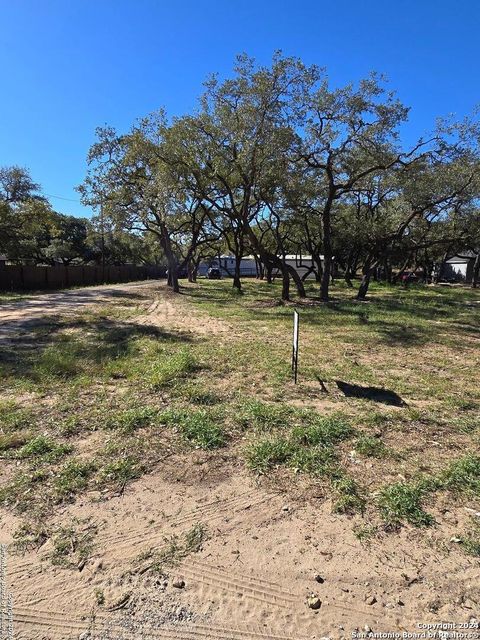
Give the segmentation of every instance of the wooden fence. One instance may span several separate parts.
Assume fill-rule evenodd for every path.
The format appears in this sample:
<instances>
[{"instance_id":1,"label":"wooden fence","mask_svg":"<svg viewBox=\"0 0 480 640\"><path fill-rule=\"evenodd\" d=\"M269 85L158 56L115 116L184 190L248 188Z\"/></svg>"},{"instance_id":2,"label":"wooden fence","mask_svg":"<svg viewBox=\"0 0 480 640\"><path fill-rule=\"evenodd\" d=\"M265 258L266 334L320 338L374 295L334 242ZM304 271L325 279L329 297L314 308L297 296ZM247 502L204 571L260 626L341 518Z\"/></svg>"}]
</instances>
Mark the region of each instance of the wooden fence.
<instances>
[{"instance_id":1,"label":"wooden fence","mask_svg":"<svg viewBox=\"0 0 480 640\"><path fill-rule=\"evenodd\" d=\"M118 283L137 280L155 279L165 277L165 268L156 266L136 266L132 265L116 266L67 266L57 266L53 267L35 266L0 265L0 290L25 290L58 289L76 286L83 286L107 283Z\"/></svg>"}]
</instances>

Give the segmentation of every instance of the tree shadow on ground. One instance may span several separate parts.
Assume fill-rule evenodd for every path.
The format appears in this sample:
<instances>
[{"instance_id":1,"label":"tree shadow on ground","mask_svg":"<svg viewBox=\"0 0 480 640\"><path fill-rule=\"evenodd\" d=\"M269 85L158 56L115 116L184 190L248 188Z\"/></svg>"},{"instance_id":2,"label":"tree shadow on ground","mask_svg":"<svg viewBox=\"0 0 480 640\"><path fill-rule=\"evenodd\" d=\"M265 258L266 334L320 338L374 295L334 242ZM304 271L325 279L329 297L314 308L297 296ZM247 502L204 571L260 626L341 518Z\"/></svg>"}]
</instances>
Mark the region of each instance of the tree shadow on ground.
<instances>
[{"instance_id":1,"label":"tree shadow on ground","mask_svg":"<svg viewBox=\"0 0 480 640\"><path fill-rule=\"evenodd\" d=\"M94 364L104 363L128 356L135 356L138 348L137 341L142 338L152 338L164 344L192 343L192 338L189 334L179 331L168 331L152 325L139 325L125 321L103 318L93 321L82 319L62 319L53 316L42 318L41 322L32 323L31 328L20 335L13 336L0 347L0 378L2 373L28 378L35 377L36 368L47 350L55 349L58 354L64 354L73 359Z\"/></svg>"},{"instance_id":2,"label":"tree shadow on ground","mask_svg":"<svg viewBox=\"0 0 480 640\"><path fill-rule=\"evenodd\" d=\"M337 380L335 382L340 391L347 397L352 397L371 400L377 402L393 406L404 407L408 404L394 391L382 388L374 387L366 387Z\"/></svg>"}]
</instances>

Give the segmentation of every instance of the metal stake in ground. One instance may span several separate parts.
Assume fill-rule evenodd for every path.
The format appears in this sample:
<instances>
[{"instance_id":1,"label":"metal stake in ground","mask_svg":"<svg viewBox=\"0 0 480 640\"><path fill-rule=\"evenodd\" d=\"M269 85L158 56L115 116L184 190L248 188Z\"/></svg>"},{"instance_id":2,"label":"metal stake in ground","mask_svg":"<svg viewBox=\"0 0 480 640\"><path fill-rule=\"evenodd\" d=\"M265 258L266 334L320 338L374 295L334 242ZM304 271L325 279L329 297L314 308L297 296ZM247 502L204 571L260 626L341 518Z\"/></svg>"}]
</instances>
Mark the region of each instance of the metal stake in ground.
<instances>
[{"instance_id":1,"label":"metal stake in ground","mask_svg":"<svg viewBox=\"0 0 480 640\"><path fill-rule=\"evenodd\" d=\"M299 328L299 316L298 312L294 309L293 316L293 337L292 360L292 369L294 377L294 383L297 384L298 359Z\"/></svg>"}]
</instances>

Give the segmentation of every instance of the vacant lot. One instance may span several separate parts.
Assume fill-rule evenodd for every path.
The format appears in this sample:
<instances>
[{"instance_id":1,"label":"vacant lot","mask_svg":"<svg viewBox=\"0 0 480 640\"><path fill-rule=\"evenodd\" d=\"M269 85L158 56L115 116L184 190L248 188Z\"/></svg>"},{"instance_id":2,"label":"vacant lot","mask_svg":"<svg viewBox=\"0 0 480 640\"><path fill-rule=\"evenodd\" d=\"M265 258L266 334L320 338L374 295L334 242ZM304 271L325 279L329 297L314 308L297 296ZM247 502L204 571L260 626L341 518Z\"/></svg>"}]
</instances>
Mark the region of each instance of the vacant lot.
<instances>
[{"instance_id":1,"label":"vacant lot","mask_svg":"<svg viewBox=\"0 0 480 640\"><path fill-rule=\"evenodd\" d=\"M0 501L0 540L10 542L9 585L14 597L17 638L94 638L218 638L226 639L350 637L355 628L379 631L418 630L416 624L449 620L463 624L478 615L480 600L480 421L478 384L480 309L478 293L462 288L425 287L408 290L375 285L368 303L356 303L350 290L337 286L331 304L319 304L313 297L296 305L301 317L299 385L292 384L290 369L292 306L278 304L278 285L247 281L243 295L234 294L228 281L184 285L181 296L171 296L161 284L123 285L100 295L82 295L55 305L55 297L37 298L30 317L26 300L2 302L4 331L0 355Z\"/></svg>"}]
</instances>

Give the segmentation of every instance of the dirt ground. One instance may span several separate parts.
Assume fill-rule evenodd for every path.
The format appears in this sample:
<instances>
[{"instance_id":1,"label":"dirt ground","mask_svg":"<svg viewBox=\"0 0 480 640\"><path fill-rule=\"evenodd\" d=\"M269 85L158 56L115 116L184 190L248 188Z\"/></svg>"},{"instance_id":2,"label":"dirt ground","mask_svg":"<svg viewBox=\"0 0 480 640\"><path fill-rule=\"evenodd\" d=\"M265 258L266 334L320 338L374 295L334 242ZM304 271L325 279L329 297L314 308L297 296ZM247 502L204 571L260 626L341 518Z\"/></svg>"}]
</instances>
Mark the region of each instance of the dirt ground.
<instances>
[{"instance_id":1,"label":"dirt ground","mask_svg":"<svg viewBox=\"0 0 480 640\"><path fill-rule=\"evenodd\" d=\"M352 638L352 632L423 632L419 625L453 623L470 638L480 637L474 620L480 618L480 577L479 560L465 555L452 544L446 549L438 542L470 515L462 504L447 511L437 507L442 537L435 528L421 532L409 526L394 534L382 533L369 542L358 540L350 517L332 514L330 499L293 490L288 495L266 478L258 478L246 471L232 448L223 454L200 452L172 456L152 473L130 484L121 495L103 496L94 491L56 513L55 522L91 517L99 525L93 553L87 563L74 571L52 566L47 558L50 543L21 557L12 555L8 558L8 587L13 595L15 638L19 640L43 640L113 638L133 640L148 638L224 640ZM158 295L158 285L133 283L47 294L0 306L0 340L31 331L45 316L73 314L81 307L112 301L119 295L137 293L147 299L146 311L131 321L198 332L215 330L228 336L229 322L212 320ZM209 534L199 552L184 558L165 580L144 569L148 549L164 547L172 535L182 535L200 522ZM13 515L0 519L0 541L10 543L17 523ZM319 597L320 607L314 610L308 607L309 596ZM184 581L181 588L174 587L175 577ZM102 607L97 606L100 591L105 599Z\"/></svg>"}]
</instances>

